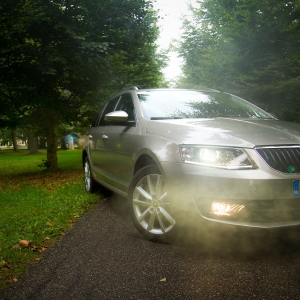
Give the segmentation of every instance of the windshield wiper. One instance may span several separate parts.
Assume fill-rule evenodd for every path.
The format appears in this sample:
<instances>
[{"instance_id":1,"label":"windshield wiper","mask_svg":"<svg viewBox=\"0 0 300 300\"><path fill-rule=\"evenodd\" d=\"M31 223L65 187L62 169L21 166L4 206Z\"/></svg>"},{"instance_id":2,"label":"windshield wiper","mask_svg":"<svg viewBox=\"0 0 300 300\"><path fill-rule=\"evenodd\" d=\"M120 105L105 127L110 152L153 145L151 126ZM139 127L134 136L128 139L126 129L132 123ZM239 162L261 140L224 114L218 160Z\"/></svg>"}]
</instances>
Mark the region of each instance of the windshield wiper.
<instances>
[{"instance_id":1,"label":"windshield wiper","mask_svg":"<svg viewBox=\"0 0 300 300\"><path fill-rule=\"evenodd\" d=\"M154 120L159 120L174 119L183 119L187 117L152 117L149 119Z\"/></svg>"}]
</instances>

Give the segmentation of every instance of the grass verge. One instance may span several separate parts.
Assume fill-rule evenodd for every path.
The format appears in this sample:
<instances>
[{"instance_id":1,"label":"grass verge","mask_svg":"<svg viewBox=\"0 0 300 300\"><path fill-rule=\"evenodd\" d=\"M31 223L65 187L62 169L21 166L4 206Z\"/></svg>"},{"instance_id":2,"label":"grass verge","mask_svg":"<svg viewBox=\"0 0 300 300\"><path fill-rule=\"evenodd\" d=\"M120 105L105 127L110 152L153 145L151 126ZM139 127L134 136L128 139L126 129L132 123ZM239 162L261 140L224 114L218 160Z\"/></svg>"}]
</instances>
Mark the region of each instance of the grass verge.
<instances>
[{"instance_id":1,"label":"grass verge","mask_svg":"<svg viewBox=\"0 0 300 300\"><path fill-rule=\"evenodd\" d=\"M18 276L22 273L28 264L40 260L43 252L71 227L77 219L99 201L99 195L87 194L84 189L81 162L81 150L58 151L58 156L60 172L52 173L46 172L37 166L42 162L44 152L30 156L27 151L23 150L16 154L12 151L1 151L0 156L0 293L9 282L17 281Z\"/></svg>"}]
</instances>

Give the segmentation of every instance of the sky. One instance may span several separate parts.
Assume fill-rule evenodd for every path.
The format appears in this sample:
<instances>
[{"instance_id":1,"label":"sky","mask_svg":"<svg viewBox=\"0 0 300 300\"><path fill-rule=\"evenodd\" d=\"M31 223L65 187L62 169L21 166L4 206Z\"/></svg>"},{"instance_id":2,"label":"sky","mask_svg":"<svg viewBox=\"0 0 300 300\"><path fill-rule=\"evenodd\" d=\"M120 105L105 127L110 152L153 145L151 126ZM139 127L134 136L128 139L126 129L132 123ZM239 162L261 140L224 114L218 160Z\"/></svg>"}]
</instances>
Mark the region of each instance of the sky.
<instances>
[{"instance_id":1,"label":"sky","mask_svg":"<svg viewBox=\"0 0 300 300\"><path fill-rule=\"evenodd\" d=\"M188 4L191 0L157 0L154 3L154 8L160 10L159 15L164 18L159 20L159 24L160 28L160 36L158 40L158 44L161 49L167 49L172 41L174 39L178 39L180 35L181 23L182 25L181 17L185 15L189 14L188 8ZM166 78L166 79L171 80L176 78L181 74L181 70L180 66L182 63L182 59L178 57L176 52L171 52L169 55L169 66L163 70ZM193 3L196 0L192 0Z\"/></svg>"}]
</instances>

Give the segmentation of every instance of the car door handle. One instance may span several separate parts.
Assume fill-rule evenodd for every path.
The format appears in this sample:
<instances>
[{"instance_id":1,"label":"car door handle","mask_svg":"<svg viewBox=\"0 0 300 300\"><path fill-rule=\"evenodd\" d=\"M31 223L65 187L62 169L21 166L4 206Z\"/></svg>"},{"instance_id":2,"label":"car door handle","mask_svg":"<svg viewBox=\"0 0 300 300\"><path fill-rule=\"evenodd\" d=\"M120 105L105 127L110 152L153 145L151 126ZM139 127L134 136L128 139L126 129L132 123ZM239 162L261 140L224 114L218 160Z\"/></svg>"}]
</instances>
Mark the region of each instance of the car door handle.
<instances>
[{"instance_id":1,"label":"car door handle","mask_svg":"<svg viewBox=\"0 0 300 300\"><path fill-rule=\"evenodd\" d=\"M102 135L102 139L105 140L109 139L108 138L108 136L106 135Z\"/></svg>"}]
</instances>

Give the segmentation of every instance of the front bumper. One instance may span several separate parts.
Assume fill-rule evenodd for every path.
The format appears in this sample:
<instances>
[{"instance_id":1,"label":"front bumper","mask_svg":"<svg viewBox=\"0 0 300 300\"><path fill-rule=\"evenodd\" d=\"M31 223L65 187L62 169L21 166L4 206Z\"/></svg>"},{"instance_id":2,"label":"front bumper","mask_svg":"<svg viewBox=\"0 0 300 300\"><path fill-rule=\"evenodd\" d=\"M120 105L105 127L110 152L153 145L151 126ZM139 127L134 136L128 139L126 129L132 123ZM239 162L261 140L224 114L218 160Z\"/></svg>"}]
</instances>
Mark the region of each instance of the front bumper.
<instances>
[{"instance_id":1,"label":"front bumper","mask_svg":"<svg viewBox=\"0 0 300 300\"><path fill-rule=\"evenodd\" d=\"M171 196L179 209L196 211L201 218L207 221L248 227L269 228L293 226L300 225L300 198L295 196L293 190L293 180L299 180L300 174L283 174L273 170L267 166L253 170L230 170L218 169L179 163L161 163Z\"/></svg>"}]
</instances>

